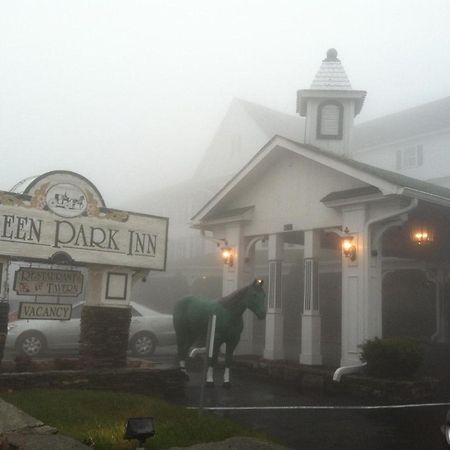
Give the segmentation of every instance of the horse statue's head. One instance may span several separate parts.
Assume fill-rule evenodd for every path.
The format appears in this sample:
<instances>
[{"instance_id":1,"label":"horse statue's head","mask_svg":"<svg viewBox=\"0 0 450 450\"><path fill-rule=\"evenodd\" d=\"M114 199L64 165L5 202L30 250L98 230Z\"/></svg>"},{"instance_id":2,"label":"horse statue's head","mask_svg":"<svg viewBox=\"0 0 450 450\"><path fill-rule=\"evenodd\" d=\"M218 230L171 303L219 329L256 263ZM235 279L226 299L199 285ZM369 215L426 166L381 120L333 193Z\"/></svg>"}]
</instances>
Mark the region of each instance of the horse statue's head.
<instances>
[{"instance_id":1,"label":"horse statue's head","mask_svg":"<svg viewBox=\"0 0 450 450\"><path fill-rule=\"evenodd\" d=\"M263 286L263 281L258 279L251 284L239 289L220 299L218 303L224 308L234 312L235 315L242 315L244 311L248 308L260 319L264 319L266 314L266 304L265 299L266 295Z\"/></svg>"},{"instance_id":2,"label":"horse statue's head","mask_svg":"<svg viewBox=\"0 0 450 450\"><path fill-rule=\"evenodd\" d=\"M263 280L257 278L247 289L246 298L245 296L247 308L251 310L257 317L257 318L261 320L265 319L266 313L266 295L265 291L263 287Z\"/></svg>"}]
</instances>

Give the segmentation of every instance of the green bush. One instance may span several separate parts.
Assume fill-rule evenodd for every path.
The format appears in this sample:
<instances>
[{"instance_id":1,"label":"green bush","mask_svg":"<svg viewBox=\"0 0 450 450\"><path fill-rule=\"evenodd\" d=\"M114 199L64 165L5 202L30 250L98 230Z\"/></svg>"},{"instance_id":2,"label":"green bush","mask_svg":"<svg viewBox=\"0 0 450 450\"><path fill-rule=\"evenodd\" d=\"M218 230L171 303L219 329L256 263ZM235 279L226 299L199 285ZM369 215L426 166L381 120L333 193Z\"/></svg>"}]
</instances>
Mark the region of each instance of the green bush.
<instances>
[{"instance_id":1,"label":"green bush","mask_svg":"<svg viewBox=\"0 0 450 450\"><path fill-rule=\"evenodd\" d=\"M362 352L360 357L362 361L367 363L367 369L369 374L381 378L409 378L414 374L421 364L423 359L419 341L411 338L403 338L398 337L394 338L376 339L366 341L361 347Z\"/></svg>"}]
</instances>

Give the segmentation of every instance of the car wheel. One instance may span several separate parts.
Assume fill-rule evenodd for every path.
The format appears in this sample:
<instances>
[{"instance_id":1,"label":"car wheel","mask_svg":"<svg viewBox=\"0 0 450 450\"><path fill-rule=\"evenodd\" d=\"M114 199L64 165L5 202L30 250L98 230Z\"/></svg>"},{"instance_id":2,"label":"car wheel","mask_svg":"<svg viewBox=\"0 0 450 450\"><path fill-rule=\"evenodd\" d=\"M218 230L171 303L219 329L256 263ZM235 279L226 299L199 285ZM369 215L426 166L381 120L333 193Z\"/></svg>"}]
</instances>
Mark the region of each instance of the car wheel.
<instances>
[{"instance_id":1,"label":"car wheel","mask_svg":"<svg viewBox=\"0 0 450 450\"><path fill-rule=\"evenodd\" d=\"M157 343L156 344L156 339L153 335L149 333L143 332L144 333L139 333L133 337L130 347L133 355L141 357L148 356L152 355L155 352Z\"/></svg>"},{"instance_id":2,"label":"car wheel","mask_svg":"<svg viewBox=\"0 0 450 450\"><path fill-rule=\"evenodd\" d=\"M45 338L41 333L35 332L31 332L23 335L19 338L17 344L16 348L19 353L32 357L39 356L43 354L46 348L46 342Z\"/></svg>"}]
</instances>

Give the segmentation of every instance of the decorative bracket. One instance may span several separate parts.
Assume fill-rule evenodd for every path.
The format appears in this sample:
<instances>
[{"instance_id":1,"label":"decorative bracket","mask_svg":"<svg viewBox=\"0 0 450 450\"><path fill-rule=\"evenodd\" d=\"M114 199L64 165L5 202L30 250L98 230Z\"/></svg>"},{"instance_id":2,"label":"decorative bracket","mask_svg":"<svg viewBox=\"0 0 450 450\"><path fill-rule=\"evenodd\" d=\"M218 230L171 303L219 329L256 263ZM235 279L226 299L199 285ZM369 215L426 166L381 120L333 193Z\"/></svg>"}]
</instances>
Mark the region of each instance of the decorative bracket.
<instances>
[{"instance_id":1,"label":"decorative bracket","mask_svg":"<svg viewBox=\"0 0 450 450\"><path fill-rule=\"evenodd\" d=\"M262 235L260 236L254 237L254 238L250 240L246 247L245 252L245 261L248 262L250 258L250 252L253 246L259 241L264 241L267 239L267 235Z\"/></svg>"}]
</instances>

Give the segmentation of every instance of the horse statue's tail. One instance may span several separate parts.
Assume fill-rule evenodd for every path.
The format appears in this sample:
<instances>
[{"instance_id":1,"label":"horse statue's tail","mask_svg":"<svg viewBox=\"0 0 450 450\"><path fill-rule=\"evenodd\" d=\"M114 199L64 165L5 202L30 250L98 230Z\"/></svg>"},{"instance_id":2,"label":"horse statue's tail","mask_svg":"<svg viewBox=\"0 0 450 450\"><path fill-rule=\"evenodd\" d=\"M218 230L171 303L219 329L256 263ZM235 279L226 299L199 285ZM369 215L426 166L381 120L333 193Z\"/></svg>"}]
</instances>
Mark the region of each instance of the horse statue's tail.
<instances>
[{"instance_id":1,"label":"horse statue's tail","mask_svg":"<svg viewBox=\"0 0 450 450\"><path fill-rule=\"evenodd\" d=\"M185 318L187 315L187 310L189 306L190 301L190 297L184 297L177 301L174 308L173 317L173 322L175 331L178 337L179 332L183 333L183 325L186 324Z\"/></svg>"}]
</instances>

